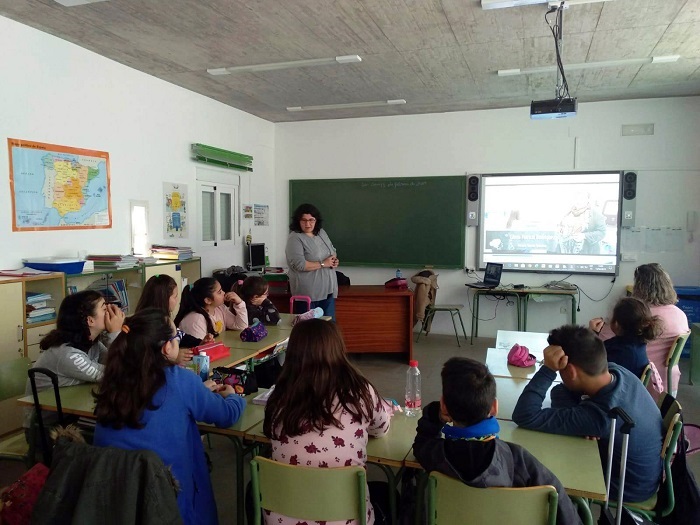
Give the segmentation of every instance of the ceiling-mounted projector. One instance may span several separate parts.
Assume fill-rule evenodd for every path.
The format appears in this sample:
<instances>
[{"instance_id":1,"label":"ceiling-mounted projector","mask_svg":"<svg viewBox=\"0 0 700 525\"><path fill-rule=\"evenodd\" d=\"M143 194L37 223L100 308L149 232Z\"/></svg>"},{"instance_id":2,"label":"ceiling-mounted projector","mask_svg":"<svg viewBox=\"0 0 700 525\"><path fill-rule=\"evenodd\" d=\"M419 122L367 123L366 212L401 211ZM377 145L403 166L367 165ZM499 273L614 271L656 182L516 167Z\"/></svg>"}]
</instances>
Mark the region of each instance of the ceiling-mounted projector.
<instances>
[{"instance_id":1,"label":"ceiling-mounted projector","mask_svg":"<svg viewBox=\"0 0 700 525\"><path fill-rule=\"evenodd\" d=\"M537 101L532 101L531 106L530 115L531 119L551 119L564 118L576 116L577 112L577 100L574 98L557 98L557 99Z\"/></svg>"}]
</instances>

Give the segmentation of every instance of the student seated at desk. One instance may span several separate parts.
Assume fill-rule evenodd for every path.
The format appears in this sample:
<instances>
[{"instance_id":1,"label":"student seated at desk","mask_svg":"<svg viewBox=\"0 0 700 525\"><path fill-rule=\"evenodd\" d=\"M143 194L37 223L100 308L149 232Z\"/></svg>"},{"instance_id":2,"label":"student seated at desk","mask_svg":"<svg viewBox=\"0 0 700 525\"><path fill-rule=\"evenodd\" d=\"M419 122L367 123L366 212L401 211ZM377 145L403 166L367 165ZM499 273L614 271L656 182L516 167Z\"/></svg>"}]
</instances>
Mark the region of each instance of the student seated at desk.
<instances>
[{"instance_id":1,"label":"student seated at desk","mask_svg":"<svg viewBox=\"0 0 700 525\"><path fill-rule=\"evenodd\" d=\"M204 385L197 374L174 365L173 361L178 356L178 335L172 320L159 309L145 309L126 319L119 335L112 344L96 398L95 414L97 418L94 441L96 446L110 446L132 450L148 449L156 452L165 464L172 467L172 472L181 487L176 499L184 524L218 524L216 506L202 443L196 423L200 421L226 428L236 422L243 412L246 403L244 399L236 395L232 386Z\"/></svg>"},{"instance_id":2,"label":"student seated at desk","mask_svg":"<svg viewBox=\"0 0 700 525\"><path fill-rule=\"evenodd\" d=\"M335 323L314 319L295 324L290 335L285 364L266 406L263 432L271 439L273 460L288 464L324 468L365 465L367 457L366 449L368 437L378 437L387 433L390 423L391 408L379 395L375 387L348 361L344 342ZM383 517L386 513L379 509L374 498L375 509L367 496L367 524L380 523L384 523ZM265 524L296 525L300 520L272 513L264 512ZM334 522L325 525L345 525L346 521ZM313 498L313 488L309 487L309 497Z\"/></svg>"},{"instance_id":3,"label":"student seated at desk","mask_svg":"<svg viewBox=\"0 0 700 525\"><path fill-rule=\"evenodd\" d=\"M249 324L253 324L255 318L265 325L274 325L278 324L280 320L280 316L279 312L273 303L268 299L269 290L269 286L262 276L249 276L244 281L240 281L233 285L232 291L236 293L245 303L247 311Z\"/></svg>"},{"instance_id":4,"label":"student seated at desk","mask_svg":"<svg viewBox=\"0 0 700 525\"><path fill-rule=\"evenodd\" d=\"M613 311L610 327L615 336L604 341L608 361L618 364L640 377L649 362L647 354L647 342L659 336L663 330L663 323L658 316L653 316L649 307L641 300L631 297L627 297L619 300ZM589 321L589 326L596 334L600 333L605 323L601 317Z\"/></svg>"},{"instance_id":5,"label":"student seated at desk","mask_svg":"<svg viewBox=\"0 0 700 525\"><path fill-rule=\"evenodd\" d=\"M141 296L135 309L135 313L147 308L158 308L171 317L177 305L178 293L178 287L176 282L170 275L164 274L151 276L144 286ZM176 363L181 364L191 361L193 355L191 348L214 340L213 335L208 333L204 338L196 338L182 331L180 342L180 351Z\"/></svg>"},{"instance_id":6,"label":"student seated at desk","mask_svg":"<svg viewBox=\"0 0 700 525\"><path fill-rule=\"evenodd\" d=\"M549 346L544 351L544 364L526 386L513 411L513 421L524 428L550 433L597 438L601 460L606 465L610 428L609 410L619 406L634 420L635 425L630 434L624 495L627 502L642 502L656 493L661 479L662 461L660 454L662 446L662 420L660 412L651 396L637 376L621 366L608 362L604 345L591 330L580 326L566 325L551 332L548 338ZM616 428L613 457L611 499L617 498L618 478L622 445L619 423ZM542 404L548 390L555 378L558 370L564 383L556 386L551 391L551 408L543 409Z\"/></svg>"},{"instance_id":7,"label":"student seated at desk","mask_svg":"<svg viewBox=\"0 0 700 525\"><path fill-rule=\"evenodd\" d=\"M48 333L40 342L41 353L34 365L35 368L46 368L57 374L59 387L76 385L87 382L96 382L102 378L108 346L118 335L124 320L124 313L114 305L105 303L105 299L99 292L92 290L86 290L64 297L59 308L55 329ZM35 377L38 392L50 388L52 384L50 378L38 373ZM26 408L24 416L24 427L29 430L34 409ZM31 395L31 384L27 379L26 395ZM45 415L43 420L47 421L51 416Z\"/></svg>"},{"instance_id":8,"label":"student seated at desk","mask_svg":"<svg viewBox=\"0 0 700 525\"><path fill-rule=\"evenodd\" d=\"M213 278L201 278L183 290L180 308L175 320L175 324L186 333L198 338L203 339L209 334L216 337L225 330L243 330L248 326L247 309L244 301L234 292L224 292L219 282Z\"/></svg>"},{"instance_id":9,"label":"student seated at desk","mask_svg":"<svg viewBox=\"0 0 700 525\"><path fill-rule=\"evenodd\" d=\"M455 357L445 363L442 370L442 398L426 406L418 423L417 433L413 447L414 455L426 471L437 471L461 481L472 487L525 487L543 485L554 485L559 495L558 502L557 523L563 525L580 523L576 509L558 479L523 447L498 440L499 424L495 417L498 410L498 405L495 380L485 365L471 359Z\"/></svg>"}]
</instances>

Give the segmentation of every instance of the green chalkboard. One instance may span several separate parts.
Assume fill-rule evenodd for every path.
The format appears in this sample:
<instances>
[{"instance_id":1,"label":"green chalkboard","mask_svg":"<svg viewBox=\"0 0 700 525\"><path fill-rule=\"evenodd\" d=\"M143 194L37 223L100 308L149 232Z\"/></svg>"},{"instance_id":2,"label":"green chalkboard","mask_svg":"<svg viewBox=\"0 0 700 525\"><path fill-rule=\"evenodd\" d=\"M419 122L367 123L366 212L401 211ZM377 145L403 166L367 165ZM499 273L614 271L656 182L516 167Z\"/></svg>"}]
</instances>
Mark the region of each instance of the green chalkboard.
<instances>
[{"instance_id":1,"label":"green chalkboard","mask_svg":"<svg viewBox=\"0 0 700 525\"><path fill-rule=\"evenodd\" d=\"M466 221L466 176L437 176L436 177L400 178L290 180L290 216L301 203L311 203L319 209L323 217L325 229L336 248L342 265L392 267L398 268L432 266L442 268L464 268Z\"/></svg>"}]
</instances>

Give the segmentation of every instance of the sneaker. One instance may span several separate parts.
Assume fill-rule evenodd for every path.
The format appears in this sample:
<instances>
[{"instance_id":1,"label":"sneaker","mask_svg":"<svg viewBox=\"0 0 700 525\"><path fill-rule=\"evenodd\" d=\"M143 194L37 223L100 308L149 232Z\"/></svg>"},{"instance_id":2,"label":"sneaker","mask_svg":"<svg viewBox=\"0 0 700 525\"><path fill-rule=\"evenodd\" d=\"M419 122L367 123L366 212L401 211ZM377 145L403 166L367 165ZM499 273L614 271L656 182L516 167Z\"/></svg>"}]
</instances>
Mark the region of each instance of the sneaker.
<instances>
[{"instance_id":1,"label":"sneaker","mask_svg":"<svg viewBox=\"0 0 700 525\"><path fill-rule=\"evenodd\" d=\"M295 317L292 321L292 327L298 322L322 317L324 313L322 308L317 307L306 312Z\"/></svg>"}]
</instances>

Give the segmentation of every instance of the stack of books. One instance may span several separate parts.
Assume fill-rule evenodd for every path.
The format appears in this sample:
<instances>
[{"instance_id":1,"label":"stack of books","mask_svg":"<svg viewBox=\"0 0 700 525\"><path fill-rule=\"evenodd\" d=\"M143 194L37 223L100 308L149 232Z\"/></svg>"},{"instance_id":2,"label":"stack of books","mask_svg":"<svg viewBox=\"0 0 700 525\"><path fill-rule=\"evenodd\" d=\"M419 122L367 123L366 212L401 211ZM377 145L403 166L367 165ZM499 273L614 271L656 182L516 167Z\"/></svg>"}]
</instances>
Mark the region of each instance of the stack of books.
<instances>
[{"instance_id":1,"label":"stack of books","mask_svg":"<svg viewBox=\"0 0 700 525\"><path fill-rule=\"evenodd\" d=\"M26 292L25 296L26 308L26 319L27 323L38 323L52 320L56 318L56 312L54 307L49 305L52 298L51 294L38 292Z\"/></svg>"},{"instance_id":2,"label":"stack of books","mask_svg":"<svg viewBox=\"0 0 700 525\"><path fill-rule=\"evenodd\" d=\"M100 254L91 254L86 257L86 260L93 261L95 270L131 268L139 264L139 260L134 255L122 255Z\"/></svg>"},{"instance_id":3,"label":"stack of books","mask_svg":"<svg viewBox=\"0 0 700 525\"><path fill-rule=\"evenodd\" d=\"M152 256L160 260L187 260L193 258L193 251L191 247L181 247L161 245L154 244L151 249L152 253Z\"/></svg>"},{"instance_id":4,"label":"stack of books","mask_svg":"<svg viewBox=\"0 0 700 525\"><path fill-rule=\"evenodd\" d=\"M123 279L119 279L109 280L107 283L104 279L100 279L90 284L87 288L88 289L97 291L102 294L107 303L116 305L126 313L129 311L129 299L126 287L126 281Z\"/></svg>"}]
</instances>

